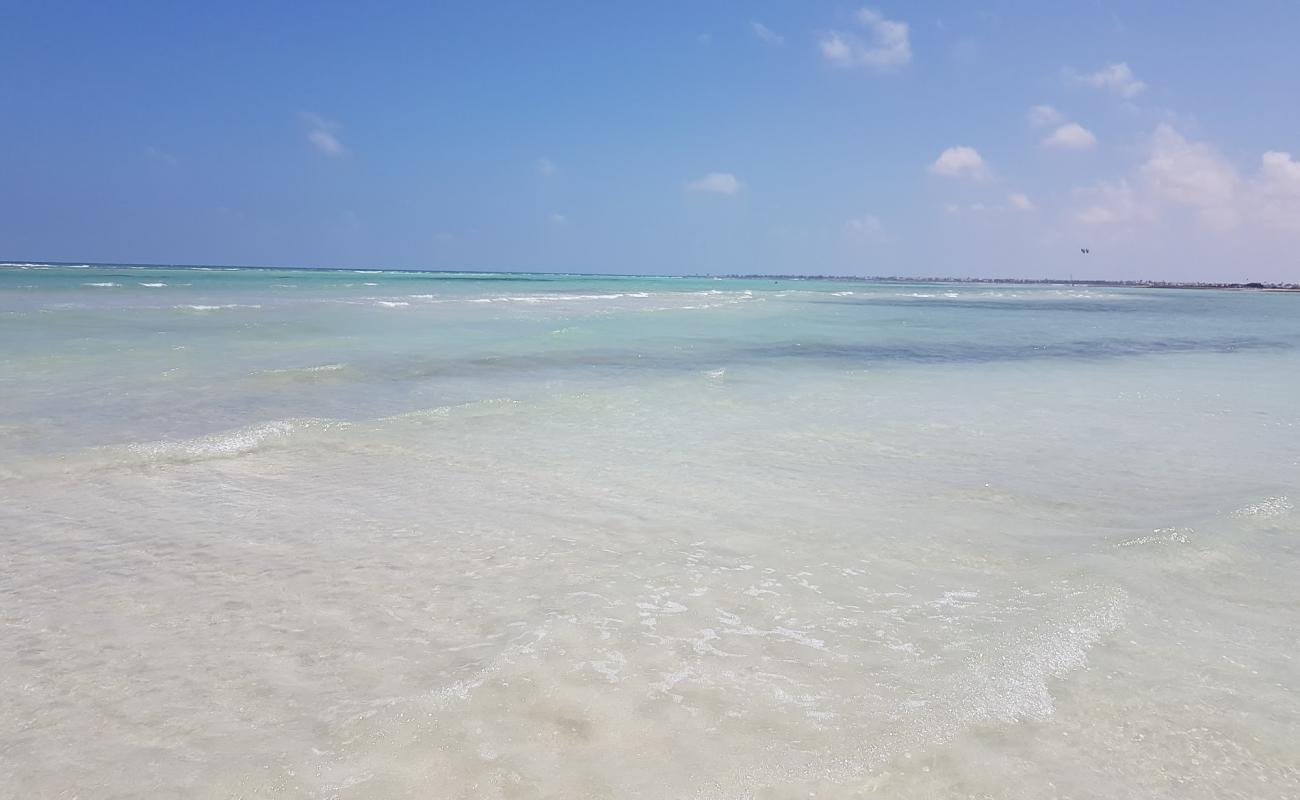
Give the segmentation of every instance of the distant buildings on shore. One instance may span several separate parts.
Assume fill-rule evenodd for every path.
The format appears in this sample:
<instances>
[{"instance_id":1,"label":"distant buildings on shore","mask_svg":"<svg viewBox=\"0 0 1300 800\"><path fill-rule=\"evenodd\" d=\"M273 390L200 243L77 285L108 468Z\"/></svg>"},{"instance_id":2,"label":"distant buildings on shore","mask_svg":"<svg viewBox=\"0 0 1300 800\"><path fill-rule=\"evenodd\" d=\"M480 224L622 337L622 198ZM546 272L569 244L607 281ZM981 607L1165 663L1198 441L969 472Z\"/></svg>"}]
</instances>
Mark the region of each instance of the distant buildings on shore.
<instances>
[{"instance_id":1,"label":"distant buildings on shore","mask_svg":"<svg viewBox=\"0 0 1300 800\"><path fill-rule=\"evenodd\" d=\"M1284 291L1300 291L1300 283L1240 282L1206 282L1139 280L1087 280L1039 278L975 278L876 276L863 277L828 275L776 275L746 274L722 276L729 278L802 281L848 281L882 283L945 283L970 284L1061 285L1095 287L1172 288L1183 289L1226 289Z\"/></svg>"}]
</instances>

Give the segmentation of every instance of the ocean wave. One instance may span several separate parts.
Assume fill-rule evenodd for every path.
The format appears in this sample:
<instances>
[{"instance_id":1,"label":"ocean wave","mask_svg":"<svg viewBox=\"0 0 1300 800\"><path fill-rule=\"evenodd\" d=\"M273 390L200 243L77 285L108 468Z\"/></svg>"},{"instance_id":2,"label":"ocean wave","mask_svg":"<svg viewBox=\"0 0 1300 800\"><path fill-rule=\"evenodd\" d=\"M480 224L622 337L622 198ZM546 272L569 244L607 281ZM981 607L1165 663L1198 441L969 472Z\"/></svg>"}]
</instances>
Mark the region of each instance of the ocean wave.
<instances>
[{"instance_id":1,"label":"ocean wave","mask_svg":"<svg viewBox=\"0 0 1300 800\"><path fill-rule=\"evenodd\" d=\"M188 310L205 312L210 311L237 309L260 309L263 307L259 304L243 304L232 303L228 304L205 305L203 304L184 304L173 306L173 310Z\"/></svg>"},{"instance_id":2,"label":"ocean wave","mask_svg":"<svg viewBox=\"0 0 1300 800\"><path fill-rule=\"evenodd\" d=\"M239 456L254 452L272 443L283 442L296 432L313 429L328 429L348 425L337 421L314 419L291 419L263 423L232 431L176 440L164 440L126 445L125 450L132 455L149 463L166 462L188 462Z\"/></svg>"},{"instance_id":3,"label":"ocean wave","mask_svg":"<svg viewBox=\"0 0 1300 800\"><path fill-rule=\"evenodd\" d=\"M166 287L168 284L159 282L157 283L139 283L138 285L143 287L154 288L159 288Z\"/></svg>"},{"instance_id":4,"label":"ocean wave","mask_svg":"<svg viewBox=\"0 0 1300 800\"><path fill-rule=\"evenodd\" d=\"M377 424L390 423L435 421L447 419L456 414L480 415L510 409L522 405L522 401L505 397L489 398L463 403L433 407L404 412L371 421Z\"/></svg>"},{"instance_id":5,"label":"ocean wave","mask_svg":"<svg viewBox=\"0 0 1300 800\"><path fill-rule=\"evenodd\" d=\"M965 730L1051 718L1057 709L1052 684L1087 666L1090 650L1123 627L1129 600L1123 589L1070 588L1055 598L1064 607L1041 621L1007 625L1005 632L983 639L958 673L904 702L890 715L894 735L875 740L850 742L832 758L818 758L799 772L804 780L827 780L837 783L860 781L866 774L884 769L891 762L954 740ZM782 780L789 780L784 768L776 767L772 771ZM746 780L750 789L759 783L757 773ZM910 645L891 648L908 654Z\"/></svg>"},{"instance_id":6,"label":"ocean wave","mask_svg":"<svg viewBox=\"0 0 1300 800\"><path fill-rule=\"evenodd\" d=\"M113 282L89 282L81 284L82 286L93 287L103 287L101 288L119 287L121 284Z\"/></svg>"},{"instance_id":7,"label":"ocean wave","mask_svg":"<svg viewBox=\"0 0 1300 800\"><path fill-rule=\"evenodd\" d=\"M733 291L703 290L690 292L669 291L665 292L649 292L645 291L575 294L568 293L522 294L513 294L466 298L448 302L491 303L506 303L541 304L568 302L628 299L636 300L653 299L659 300L698 297L717 297L728 296L739 299L753 297L755 293L751 290ZM433 297L433 295L411 295L415 297Z\"/></svg>"},{"instance_id":8,"label":"ocean wave","mask_svg":"<svg viewBox=\"0 0 1300 800\"><path fill-rule=\"evenodd\" d=\"M273 378L285 380L313 380L325 378L347 370L349 365L345 363L328 363L326 364L298 367L275 368L256 371L250 374L256 377Z\"/></svg>"},{"instance_id":9,"label":"ocean wave","mask_svg":"<svg viewBox=\"0 0 1300 800\"><path fill-rule=\"evenodd\" d=\"M300 418L262 422L231 430L184 438L95 446L58 456L37 458L30 461L12 461L0 466L0 476L13 478L42 479L52 476L134 468L149 468L169 465L179 465L242 457L273 447L286 445L295 437L310 433L322 433L346 429L353 424L344 421L313 418Z\"/></svg>"},{"instance_id":10,"label":"ocean wave","mask_svg":"<svg viewBox=\"0 0 1300 800\"><path fill-rule=\"evenodd\" d=\"M532 719L555 705L539 700L577 682L595 686L610 708L668 707L696 717L763 721L748 733L733 729L742 762L703 786L689 778L664 796L706 798L766 796L761 789L803 783L860 784L868 775L887 775L891 762L933 752L967 732L1047 719L1056 712L1058 684L1086 667L1092 650L1122 628L1129 600L1122 589L1085 583L1044 585L1031 608L1021 596L994 593L936 620L933 610L885 601L873 608L858 596L848 617L844 606L800 607L801 622L783 620L790 596L766 602L751 598L741 609L724 610L712 593L724 595L749 581L729 585L714 574L707 587L711 599L697 607L690 598L646 586L647 592L624 592L606 582L596 591L569 592L563 609L510 623L469 642L478 657L448 670L426 690L382 698L369 710L386 718L372 724L387 731L401 718L424 718L431 712L471 717L496 706L509 686L531 686L518 717ZM795 735L834 735L815 751L785 748L781 758L771 758L761 731L779 728Z\"/></svg>"},{"instance_id":11,"label":"ocean wave","mask_svg":"<svg viewBox=\"0 0 1300 800\"><path fill-rule=\"evenodd\" d=\"M1231 517L1242 518L1254 518L1269 519L1281 517L1290 513L1295 507L1294 503L1287 496L1276 496L1267 498L1259 502L1240 507L1231 513Z\"/></svg>"},{"instance_id":12,"label":"ocean wave","mask_svg":"<svg viewBox=\"0 0 1300 800\"><path fill-rule=\"evenodd\" d=\"M352 444L366 446L367 438L354 439L340 438L350 431L374 435L390 428L399 434L403 426L444 420L460 415L479 416L503 413L522 405L522 401L502 396L455 404L432 407L361 420L310 417L263 421L237 428L189 437L93 446L56 456L41 456L28 461L0 462L0 477L31 478L113 469L149 467L171 464L187 464L244 457L275 447L293 446L310 447L320 444L322 435L330 434L329 442L333 445ZM337 374L349 368L347 364L325 364L309 367L260 372L255 375L305 378Z\"/></svg>"},{"instance_id":13,"label":"ocean wave","mask_svg":"<svg viewBox=\"0 0 1300 800\"><path fill-rule=\"evenodd\" d=\"M303 367L276 369L266 370L262 372L269 373L300 372L322 372L340 370L346 368L347 365L343 363L332 363L322 365Z\"/></svg>"},{"instance_id":14,"label":"ocean wave","mask_svg":"<svg viewBox=\"0 0 1300 800\"><path fill-rule=\"evenodd\" d=\"M1190 528L1162 528L1155 530L1152 534L1120 542L1114 546L1118 548L1125 548L1139 546L1167 544L1184 544L1188 542L1190 535L1195 532Z\"/></svg>"},{"instance_id":15,"label":"ocean wave","mask_svg":"<svg viewBox=\"0 0 1300 800\"><path fill-rule=\"evenodd\" d=\"M1026 719L1042 719L1054 713L1055 705L1048 683L1085 666L1089 649L1122 627L1128 604L1128 594L1118 588L1096 591L1077 589L1066 593L1062 600L1078 604L1072 612L1006 640L1004 648L991 648L986 658L974 662L972 672L957 682L956 696L950 698L962 727L985 722L1014 722Z\"/></svg>"},{"instance_id":16,"label":"ocean wave","mask_svg":"<svg viewBox=\"0 0 1300 800\"><path fill-rule=\"evenodd\" d=\"M653 308L647 310L655 311L703 310L724 307L744 302L744 299L739 298L737 299L711 303L700 303L676 306L664 306Z\"/></svg>"},{"instance_id":17,"label":"ocean wave","mask_svg":"<svg viewBox=\"0 0 1300 800\"><path fill-rule=\"evenodd\" d=\"M545 294L523 295L503 295L485 299L491 302L504 302L539 303L590 300L609 300L627 298L647 298L651 296L648 292L634 292L629 293L575 294Z\"/></svg>"},{"instance_id":18,"label":"ocean wave","mask_svg":"<svg viewBox=\"0 0 1300 800\"><path fill-rule=\"evenodd\" d=\"M957 293L942 294L930 293L861 293L852 297L825 294L809 299L814 303L922 309L926 306L951 310L974 310L984 312L994 308L1000 311L1013 311L1037 313L1047 310L1054 312L1073 312L1107 314L1118 313L1136 313L1146 308L1141 302L1141 298L1119 295L1114 296L1068 297L979 297Z\"/></svg>"}]
</instances>

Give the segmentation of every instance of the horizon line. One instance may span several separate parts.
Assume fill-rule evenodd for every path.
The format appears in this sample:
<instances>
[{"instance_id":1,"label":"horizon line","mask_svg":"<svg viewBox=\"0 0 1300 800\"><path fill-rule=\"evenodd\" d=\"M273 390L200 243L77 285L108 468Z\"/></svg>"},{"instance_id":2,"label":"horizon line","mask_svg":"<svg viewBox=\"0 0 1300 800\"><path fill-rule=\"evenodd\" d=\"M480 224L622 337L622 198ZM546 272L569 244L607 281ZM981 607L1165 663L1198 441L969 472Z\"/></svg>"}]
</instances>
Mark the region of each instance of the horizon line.
<instances>
[{"instance_id":1,"label":"horizon line","mask_svg":"<svg viewBox=\"0 0 1300 800\"><path fill-rule=\"evenodd\" d=\"M651 278L682 279L701 278L727 280L801 280L881 282L1031 284L1099 285L1162 288L1194 287L1226 288L1300 289L1300 283L1275 281L1216 281L1164 280L1140 278L1125 279L1036 277L1030 278L959 276L861 275L757 273L711 273L665 274L494 270L466 268L300 266L285 266L258 264L174 264L131 262L0 260L0 269L29 266L83 268L131 267L149 269L300 271L423 274L500 275L545 275L566 277L615 278Z\"/></svg>"}]
</instances>

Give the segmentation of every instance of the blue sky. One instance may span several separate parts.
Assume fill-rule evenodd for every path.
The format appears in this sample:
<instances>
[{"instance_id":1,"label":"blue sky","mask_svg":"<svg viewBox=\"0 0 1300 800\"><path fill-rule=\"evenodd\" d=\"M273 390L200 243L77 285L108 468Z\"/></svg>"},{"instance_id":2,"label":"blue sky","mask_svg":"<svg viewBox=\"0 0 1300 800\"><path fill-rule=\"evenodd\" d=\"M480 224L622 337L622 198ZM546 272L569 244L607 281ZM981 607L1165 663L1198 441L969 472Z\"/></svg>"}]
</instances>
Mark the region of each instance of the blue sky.
<instances>
[{"instance_id":1,"label":"blue sky","mask_svg":"<svg viewBox=\"0 0 1300 800\"><path fill-rule=\"evenodd\" d=\"M624 2L338 3L7 3L0 32L0 259L651 273L800 273L1300 280L1300 4L1280 0L1249 2L1044 3Z\"/></svg>"}]
</instances>

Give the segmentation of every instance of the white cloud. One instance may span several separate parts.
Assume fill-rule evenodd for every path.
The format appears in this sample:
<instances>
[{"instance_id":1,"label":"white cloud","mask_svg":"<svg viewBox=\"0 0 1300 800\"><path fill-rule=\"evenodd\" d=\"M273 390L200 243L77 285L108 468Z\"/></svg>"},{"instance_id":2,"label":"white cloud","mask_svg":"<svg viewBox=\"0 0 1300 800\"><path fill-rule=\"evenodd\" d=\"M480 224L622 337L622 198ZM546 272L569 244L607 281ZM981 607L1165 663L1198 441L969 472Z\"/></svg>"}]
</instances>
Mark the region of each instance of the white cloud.
<instances>
[{"instance_id":1,"label":"white cloud","mask_svg":"<svg viewBox=\"0 0 1300 800\"><path fill-rule=\"evenodd\" d=\"M776 33L763 24L757 21L750 21L750 27L752 32L758 39L766 43L779 46L784 44L784 37Z\"/></svg>"},{"instance_id":2,"label":"white cloud","mask_svg":"<svg viewBox=\"0 0 1300 800\"><path fill-rule=\"evenodd\" d=\"M1277 228L1300 231L1300 160L1296 160L1289 152L1268 151L1262 155L1259 174L1252 184L1258 197L1259 217L1263 222Z\"/></svg>"},{"instance_id":3,"label":"white cloud","mask_svg":"<svg viewBox=\"0 0 1300 800\"><path fill-rule=\"evenodd\" d=\"M548 220L552 225L566 225L570 220L564 215L557 212L554 212L549 215Z\"/></svg>"},{"instance_id":4,"label":"white cloud","mask_svg":"<svg viewBox=\"0 0 1300 800\"><path fill-rule=\"evenodd\" d=\"M170 153L153 146L148 146L144 152L144 156L148 161L168 167L176 167L179 163L179 159Z\"/></svg>"},{"instance_id":5,"label":"white cloud","mask_svg":"<svg viewBox=\"0 0 1300 800\"><path fill-rule=\"evenodd\" d=\"M1092 201L1076 214L1076 221L1086 225L1110 225L1154 218L1154 212L1139 199L1138 194L1126 180L1115 182L1101 182L1090 188L1079 192Z\"/></svg>"},{"instance_id":6,"label":"white cloud","mask_svg":"<svg viewBox=\"0 0 1300 800\"><path fill-rule=\"evenodd\" d=\"M311 130L307 136L309 142L322 154L337 157L345 154L346 150L336 135L328 131L320 130Z\"/></svg>"},{"instance_id":7,"label":"white cloud","mask_svg":"<svg viewBox=\"0 0 1300 800\"><path fill-rule=\"evenodd\" d=\"M847 67L854 63L854 49L838 32L831 32L821 39L819 44L824 57L838 66Z\"/></svg>"},{"instance_id":8,"label":"white cloud","mask_svg":"<svg viewBox=\"0 0 1300 800\"><path fill-rule=\"evenodd\" d=\"M906 22L887 19L876 11L865 8L855 14L855 20L865 32L865 39L856 33L844 31L830 31L820 39L819 46L824 58L835 66L847 68L860 67L882 71L897 69L910 63L912 58L909 27Z\"/></svg>"},{"instance_id":9,"label":"white cloud","mask_svg":"<svg viewBox=\"0 0 1300 800\"><path fill-rule=\"evenodd\" d=\"M969 213L982 214L986 212L1002 212L1007 210L1006 207L995 205L989 205L981 201L977 201L969 204L947 203L944 207L946 212L950 214L964 214Z\"/></svg>"},{"instance_id":10,"label":"white cloud","mask_svg":"<svg viewBox=\"0 0 1300 800\"><path fill-rule=\"evenodd\" d=\"M1300 163L1288 152L1270 151L1263 154L1261 158L1261 177L1268 183L1289 194L1300 193Z\"/></svg>"},{"instance_id":11,"label":"white cloud","mask_svg":"<svg viewBox=\"0 0 1300 800\"><path fill-rule=\"evenodd\" d=\"M1161 124L1152 137L1150 158L1141 168L1142 175L1153 194L1160 200L1197 209L1203 221L1216 229L1228 229L1236 226L1239 217L1238 200L1240 179L1234 167L1207 144L1189 141L1170 126Z\"/></svg>"},{"instance_id":12,"label":"white cloud","mask_svg":"<svg viewBox=\"0 0 1300 800\"><path fill-rule=\"evenodd\" d=\"M559 166L549 158L543 157L536 160L536 168L539 174L545 177L550 177L559 173Z\"/></svg>"},{"instance_id":13,"label":"white cloud","mask_svg":"<svg viewBox=\"0 0 1300 800\"><path fill-rule=\"evenodd\" d=\"M1107 65L1096 72L1074 76L1076 81L1096 88L1108 90L1125 98L1130 99L1142 93L1146 88L1146 84L1135 77L1127 63L1121 62Z\"/></svg>"},{"instance_id":14,"label":"white cloud","mask_svg":"<svg viewBox=\"0 0 1300 800\"><path fill-rule=\"evenodd\" d=\"M1041 145L1046 148L1060 150L1089 150L1095 148L1097 141L1096 136L1090 131L1077 123L1072 122L1060 126L1050 135L1042 140Z\"/></svg>"},{"instance_id":15,"label":"white cloud","mask_svg":"<svg viewBox=\"0 0 1300 800\"><path fill-rule=\"evenodd\" d=\"M1158 125L1150 139L1147 159L1138 169L1132 182L1103 183L1081 192L1093 201L1075 216L1084 224L1114 224L1157 220L1164 213L1184 209L1192 211L1199 225L1218 234L1267 229L1300 233L1300 162L1286 152L1270 151L1262 154L1257 173L1245 178L1237 168L1208 143L1189 140L1169 124Z\"/></svg>"},{"instance_id":16,"label":"white cloud","mask_svg":"<svg viewBox=\"0 0 1300 800\"><path fill-rule=\"evenodd\" d=\"M1031 108L1027 114L1027 120L1031 127L1038 128L1042 128L1060 124L1065 121L1065 116L1061 112L1051 105L1036 105Z\"/></svg>"},{"instance_id":17,"label":"white cloud","mask_svg":"<svg viewBox=\"0 0 1300 800\"><path fill-rule=\"evenodd\" d=\"M1009 194L1007 200L1010 207L1016 210L1027 211L1034 210L1035 206L1026 194L1017 192Z\"/></svg>"},{"instance_id":18,"label":"white cloud","mask_svg":"<svg viewBox=\"0 0 1300 800\"><path fill-rule=\"evenodd\" d=\"M729 195L735 195L745 187L732 173L711 172L700 178L686 184L686 190L692 192L715 193Z\"/></svg>"},{"instance_id":19,"label":"white cloud","mask_svg":"<svg viewBox=\"0 0 1300 800\"><path fill-rule=\"evenodd\" d=\"M308 127L307 140L321 154L332 157L339 157L347 154L347 150L337 134L341 126L336 122L311 112L301 112L300 117Z\"/></svg>"},{"instance_id":20,"label":"white cloud","mask_svg":"<svg viewBox=\"0 0 1300 800\"><path fill-rule=\"evenodd\" d=\"M967 213L986 214L1003 214L1009 212L1025 212L1037 210L1035 206L1029 197L1025 193L1014 192L1007 195L1007 201L1005 205L987 203L982 201L978 201L964 205L950 202L944 205L944 210L950 214L963 214Z\"/></svg>"},{"instance_id":21,"label":"white cloud","mask_svg":"<svg viewBox=\"0 0 1300 800\"><path fill-rule=\"evenodd\" d=\"M987 166L980 154L972 147L964 146L958 146L945 149L928 169L933 174L947 177L980 179L986 177L988 173Z\"/></svg>"},{"instance_id":22,"label":"white cloud","mask_svg":"<svg viewBox=\"0 0 1300 800\"><path fill-rule=\"evenodd\" d=\"M876 215L868 214L844 222L844 229L845 233L855 238L877 242L885 240L885 231L883 223Z\"/></svg>"}]
</instances>

